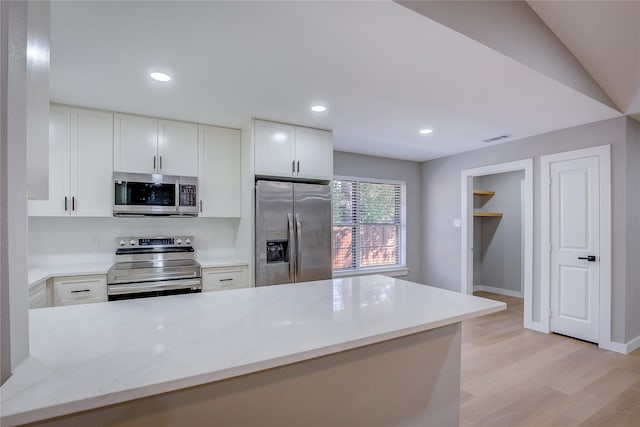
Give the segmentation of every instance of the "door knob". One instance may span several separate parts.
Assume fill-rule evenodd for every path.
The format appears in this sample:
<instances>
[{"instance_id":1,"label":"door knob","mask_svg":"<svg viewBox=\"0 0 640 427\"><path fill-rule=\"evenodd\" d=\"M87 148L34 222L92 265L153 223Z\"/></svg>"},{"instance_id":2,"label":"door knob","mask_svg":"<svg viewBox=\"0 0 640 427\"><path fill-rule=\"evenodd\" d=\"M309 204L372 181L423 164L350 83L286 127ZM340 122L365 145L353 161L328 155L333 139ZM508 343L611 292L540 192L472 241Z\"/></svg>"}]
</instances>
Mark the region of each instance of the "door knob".
<instances>
[{"instance_id":1,"label":"door knob","mask_svg":"<svg viewBox=\"0 0 640 427\"><path fill-rule=\"evenodd\" d=\"M590 262L595 262L596 260L596 256L592 255L588 255L590 256L582 257L578 257L579 260L586 260Z\"/></svg>"}]
</instances>

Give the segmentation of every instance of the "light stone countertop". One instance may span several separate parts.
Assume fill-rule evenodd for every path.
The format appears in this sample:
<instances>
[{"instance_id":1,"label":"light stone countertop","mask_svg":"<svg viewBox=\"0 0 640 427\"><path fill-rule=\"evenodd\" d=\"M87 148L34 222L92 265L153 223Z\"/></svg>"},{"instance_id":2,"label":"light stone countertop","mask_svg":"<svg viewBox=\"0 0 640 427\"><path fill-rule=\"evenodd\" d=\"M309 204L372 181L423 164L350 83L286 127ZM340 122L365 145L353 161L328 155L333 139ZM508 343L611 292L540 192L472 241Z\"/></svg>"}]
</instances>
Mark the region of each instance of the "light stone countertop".
<instances>
[{"instance_id":1,"label":"light stone countertop","mask_svg":"<svg viewBox=\"0 0 640 427\"><path fill-rule=\"evenodd\" d=\"M29 312L31 356L21 364L1 388L1 425L6 427L72 413L237 376L313 358L447 325L505 309L503 303L383 276L364 276L295 284L241 289L230 292L213 292L39 309Z\"/></svg>"},{"instance_id":2,"label":"light stone countertop","mask_svg":"<svg viewBox=\"0 0 640 427\"><path fill-rule=\"evenodd\" d=\"M28 269L28 284L30 288L41 282L53 277L72 276L99 274L107 274L108 269L114 264L111 262L105 262L101 263L90 263L62 264L34 266L30 266Z\"/></svg>"},{"instance_id":3,"label":"light stone countertop","mask_svg":"<svg viewBox=\"0 0 640 427\"><path fill-rule=\"evenodd\" d=\"M30 288L52 277L89 275L96 274L106 274L114 262L76 263L66 263L31 266L28 269L28 286ZM202 268L217 267L228 267L247 266L248 262L237 259L229 258L199 257L195 259L200 263Z\"/></svg>"}]
</instances>

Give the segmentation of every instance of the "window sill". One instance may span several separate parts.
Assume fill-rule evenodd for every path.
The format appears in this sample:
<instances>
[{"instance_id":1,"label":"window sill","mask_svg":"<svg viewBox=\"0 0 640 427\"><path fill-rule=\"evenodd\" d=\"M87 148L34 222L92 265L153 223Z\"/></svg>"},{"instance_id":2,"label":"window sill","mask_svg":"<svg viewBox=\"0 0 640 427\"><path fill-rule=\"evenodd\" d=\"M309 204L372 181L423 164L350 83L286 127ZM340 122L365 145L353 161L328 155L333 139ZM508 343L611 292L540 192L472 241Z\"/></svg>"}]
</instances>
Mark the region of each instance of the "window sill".
<instances>
[{"instance_id":1,"label":"window sill","mask_svg":"<svg viewBox=\"0 0 640 427\"><path fill-rule=\"evenodd\" d=\"M408 267L401 267L393 266L395 267L377 268L372 268L356 270L352 270L337 272L333 272L333 278L350 277L356 276L369 275L380 274L392 277L397 277L404 276L408 275L409 271Z\"/></svg>"}]
</instances>

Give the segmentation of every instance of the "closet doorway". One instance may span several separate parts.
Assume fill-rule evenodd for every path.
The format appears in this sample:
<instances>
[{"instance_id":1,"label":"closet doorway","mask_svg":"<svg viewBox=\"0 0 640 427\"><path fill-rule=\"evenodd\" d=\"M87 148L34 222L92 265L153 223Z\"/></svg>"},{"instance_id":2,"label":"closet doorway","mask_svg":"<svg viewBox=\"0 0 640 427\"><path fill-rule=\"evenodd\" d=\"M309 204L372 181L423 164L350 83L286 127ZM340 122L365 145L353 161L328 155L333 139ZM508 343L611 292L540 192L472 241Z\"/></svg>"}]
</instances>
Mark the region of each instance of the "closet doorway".
<instances>
[{"instance_id":1,"label":"closet doorway","mask_svg":"<svg viewBox=\"0 0 640 427\"><path fill-rule=\"evenodd\" d=\"M462 171L462 256L461 293L473 294L474 289L524 298L524 327L539 330L533 318L532 266L533 244L533 159L518 161L494 165Z\"/></svg>"}]
</instances>

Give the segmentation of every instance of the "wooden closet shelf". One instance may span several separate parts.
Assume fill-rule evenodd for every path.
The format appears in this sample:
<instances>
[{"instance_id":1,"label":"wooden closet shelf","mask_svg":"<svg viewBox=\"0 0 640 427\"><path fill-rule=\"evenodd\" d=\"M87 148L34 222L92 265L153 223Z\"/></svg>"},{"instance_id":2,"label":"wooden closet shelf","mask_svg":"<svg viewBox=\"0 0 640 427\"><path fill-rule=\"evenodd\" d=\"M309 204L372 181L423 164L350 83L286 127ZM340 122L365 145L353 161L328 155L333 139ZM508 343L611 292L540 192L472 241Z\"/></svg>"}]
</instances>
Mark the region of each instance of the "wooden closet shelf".
<instances>
[{"instance_id":1,"label":"wooden closet shelf","mask_svg":"<svg viewBox=\"0 0 640 427\"><path fill-rule=\"evenodd\" d=\"M473 192L474 195L484 195L491 196L495 195L495 193L494 191L484 190L474 189Z\"/></svg>"},{"instance_id":2,"label":"wooden closet shelf","mask_svg":"<svg viewBox=\"0 0 640 427\"><path fill-rule=\"evenodd\" d=\"M473 213L474 218L475 217L502 217L503 215L503 213L499 212L477 212L479 211Z\"/></svg>"}]
</instances>

